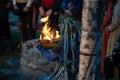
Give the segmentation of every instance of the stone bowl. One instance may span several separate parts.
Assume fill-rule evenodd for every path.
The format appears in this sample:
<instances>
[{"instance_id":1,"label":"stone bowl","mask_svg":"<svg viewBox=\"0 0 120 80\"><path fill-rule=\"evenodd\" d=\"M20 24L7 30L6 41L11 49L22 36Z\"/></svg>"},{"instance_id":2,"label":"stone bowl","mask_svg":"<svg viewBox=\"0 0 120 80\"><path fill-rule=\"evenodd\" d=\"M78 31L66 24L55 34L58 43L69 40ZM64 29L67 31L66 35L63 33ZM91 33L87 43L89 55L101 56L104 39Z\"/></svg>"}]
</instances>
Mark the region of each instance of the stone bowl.
<instances>
[{"instance_id":1,"label":"stone bowl","mask_svg":"<svg viewBox=\"0 0 120 80\"><path fill-rule=\"evenodd\" d=\"M60 39L56 39L51 41L47 40L40 40L41 44L41 46L47 49L50 49L54 47L59 40Z\"/></svg>"}]
</instances>

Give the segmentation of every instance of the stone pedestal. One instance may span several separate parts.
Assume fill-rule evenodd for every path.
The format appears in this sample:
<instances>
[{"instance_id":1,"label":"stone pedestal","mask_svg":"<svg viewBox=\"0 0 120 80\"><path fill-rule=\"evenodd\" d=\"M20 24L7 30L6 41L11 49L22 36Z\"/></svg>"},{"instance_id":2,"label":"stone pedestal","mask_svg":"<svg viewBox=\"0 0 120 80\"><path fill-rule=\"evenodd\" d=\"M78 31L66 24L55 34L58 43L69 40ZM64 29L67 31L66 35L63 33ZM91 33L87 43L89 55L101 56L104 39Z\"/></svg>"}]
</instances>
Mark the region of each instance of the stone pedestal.
<instances>
[{"instance_id":1,"label":"stone pedestal","mask_svg":"<svg viewBox=\"0 0 120 80\"><path fill-rule=\"evenodd\" d=\"M26 41L26 42L22 44L22 51L20 63L20 68L22 72L23 73L32 78L34 78L31 80L37 80L39 78L49 74L53 72L55 68L55 63L57 62L51 62L46 59L47 58L42 55L41 54L38 50L37 51L36 45L39 44L39 39L34 39L32 40Z\"/></svg>"}]
</instances>

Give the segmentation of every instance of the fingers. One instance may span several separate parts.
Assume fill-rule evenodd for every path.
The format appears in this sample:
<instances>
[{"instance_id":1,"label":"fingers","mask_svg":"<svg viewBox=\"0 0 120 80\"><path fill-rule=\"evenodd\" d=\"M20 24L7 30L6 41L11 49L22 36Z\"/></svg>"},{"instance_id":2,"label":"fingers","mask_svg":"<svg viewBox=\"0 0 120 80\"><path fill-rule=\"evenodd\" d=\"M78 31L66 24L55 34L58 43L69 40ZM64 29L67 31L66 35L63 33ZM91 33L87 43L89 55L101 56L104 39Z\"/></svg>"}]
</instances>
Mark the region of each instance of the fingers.
<instances>
[{"instance_id":1,"label":"fingers","mask_svg":"<svg viewBox=\"0 0 120 80\"><path fill-rule=\"evenodd\" d=\"M39 12L41 16L45 16L45 12L42 6L41 8L40 6L39 11Z\"/></svg>"}]
</instances>

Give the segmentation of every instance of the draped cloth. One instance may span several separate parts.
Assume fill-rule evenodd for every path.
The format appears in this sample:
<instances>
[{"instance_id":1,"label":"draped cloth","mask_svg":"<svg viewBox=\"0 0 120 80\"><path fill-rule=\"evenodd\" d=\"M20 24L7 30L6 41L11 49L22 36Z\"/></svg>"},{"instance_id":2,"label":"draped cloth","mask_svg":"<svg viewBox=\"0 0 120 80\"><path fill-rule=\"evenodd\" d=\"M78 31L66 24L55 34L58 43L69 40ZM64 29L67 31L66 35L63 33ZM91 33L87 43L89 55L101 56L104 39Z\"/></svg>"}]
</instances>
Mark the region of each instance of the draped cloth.
<instances>
[{"instance_id":1,"label":"draped cloth","mask_svg":"<svg viewBox=\"0 0 120 80\"><path fill-rule=\"evenodd\" d=\"M46 7L44 8L49 8L54 4L55 0L42 0L42 6Z\"/></svg>"},{"instance_id":2,"label":"draped cloth","mask_svg":"<svg viewBox=\"0 0 120 80\"><path fill-rule=\"evenodd\" d=\"M109 1L107 8L107 10L103 18L102 27L102 47L101 60L101 72L104 73L103 68L104 70L104 59L106 56L107 49L107 45L110 34L109 30L108 32L108 27L110 24L112 17L112 9L113 5L112 2Z\"/></svg>"},{"instance_id":3,"label":"draped cloth","mask_svg":"<svg viewBox=\"0 0 120 80\"><path fill-rule=\"evenodd\" d=\"M112 55L113 50L115 46L115 44L120 34L120 0L118 0L116 3L116 4L113 9L113 15L111 23L109 27L108 26L109 31L111 31L110 37L108 43L107 52L106 56L108 56ZM118 68L116 67L114 67L114 78L115 80L119 80L118 72Z\"/></svg>"},{"instance_id":4,"label":"draped cloth","mask_svg":"<svg viewBox=\"0 0 120 80\"><path fill-rule=\"evenodd\" d=\"M113 9L113 14L112 21L109 27L108 28L110 32L111 30L111 35L110 35L108 47L107 52L107 56L111 55L114 45L120 33L120 0L118 0L116 4Z\"/></svg>"},{"instance_id":5,"label":"draped cloth","mask_svg":"<svg viewBox=\"0 0 120 80\"><path fill-rule=\"evenodd\" d=\"M115 43L117 39L120 34L120 27L118 28L111 33L110 36L109 40L108 41L107 52L106 56L112 55L113 48Z\"/></svg>"}]
</instances>

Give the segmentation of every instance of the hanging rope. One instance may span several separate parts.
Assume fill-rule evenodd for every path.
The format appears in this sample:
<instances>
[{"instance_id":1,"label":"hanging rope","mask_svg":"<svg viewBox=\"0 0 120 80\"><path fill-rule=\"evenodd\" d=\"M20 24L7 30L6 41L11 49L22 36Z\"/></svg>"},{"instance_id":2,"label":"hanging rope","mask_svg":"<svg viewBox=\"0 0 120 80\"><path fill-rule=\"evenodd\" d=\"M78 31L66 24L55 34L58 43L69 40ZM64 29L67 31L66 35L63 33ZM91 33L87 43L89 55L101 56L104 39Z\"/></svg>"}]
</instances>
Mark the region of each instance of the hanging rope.
<instances>
[{"instance_id":1,"label":"hanging rope","mask_svg":"<svg viewBox=\"0 0 120 80\"><path fill-rule=\"evenodd\" d=\"M75 55L76 47L78 46L75 46L79 44L75 41L78 40L79 40L80 43L81 32L80 29L80 23L70 16L66 14L62 16L61 15L60 25L59 23L60 31L61 39L64 39L63 50L62 55L63 53L63 62L59 62L56 70L54 74L50 76L49 77L50 80L69 80L68 73L68 65L71 65L72 66L70 70L72 73L75 73L75 68L76 70L75 66L76 62L75 64L75 58L76 60ZM69 50L70 51L72 56L71 58L73 59L69 59Z\"/></svg>"}]
</instances>

